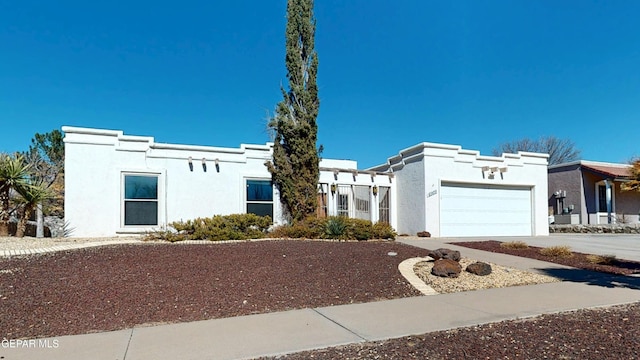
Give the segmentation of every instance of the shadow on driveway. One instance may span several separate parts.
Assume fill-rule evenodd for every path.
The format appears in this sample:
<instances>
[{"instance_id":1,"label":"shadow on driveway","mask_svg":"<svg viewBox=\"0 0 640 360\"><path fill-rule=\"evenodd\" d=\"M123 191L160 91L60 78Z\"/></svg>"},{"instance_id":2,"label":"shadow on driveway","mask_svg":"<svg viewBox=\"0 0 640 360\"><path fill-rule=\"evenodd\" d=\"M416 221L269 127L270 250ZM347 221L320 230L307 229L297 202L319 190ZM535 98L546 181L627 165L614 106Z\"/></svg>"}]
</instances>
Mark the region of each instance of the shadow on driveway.
<instances>
[{"instance_id":1,"label":"shadow on driveway","mask_svg":"<svg viewBox=\"0 0 640 360\"><path fill-rule=\"evenodd\" d=\"M627 288L636 290L640 290L640 278L638 277L619 275L615 275L579 269L573 268L568 269L564 268L549 268L545 269L536 269L547 275L558 278L564 281L568 281L582 283L610 288Z\"/></svg>"}]
</instances>

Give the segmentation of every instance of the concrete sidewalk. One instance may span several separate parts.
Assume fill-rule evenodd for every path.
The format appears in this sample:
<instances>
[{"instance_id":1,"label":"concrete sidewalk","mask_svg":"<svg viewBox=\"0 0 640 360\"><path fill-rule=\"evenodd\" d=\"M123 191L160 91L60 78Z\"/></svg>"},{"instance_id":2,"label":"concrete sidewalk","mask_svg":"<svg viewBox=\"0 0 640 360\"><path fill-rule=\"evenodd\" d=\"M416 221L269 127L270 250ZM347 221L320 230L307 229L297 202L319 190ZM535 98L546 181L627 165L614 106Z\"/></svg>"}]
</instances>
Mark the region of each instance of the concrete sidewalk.
<instances>
[{"instance_id":1,"label":"concrete sidewalk","mask_svg":"<svg viewBox=\"0 0 640 360\"><path fill-rule=\"evenodd\" d=\"M533 260L464 249L463 255L485 261L562 276L568 280L563 282L400 299L369 303L317 308L204 321L137 328L111 332L40 339L17 348L17 343L4 342L0 350L0 357L4 360L29 359L173 359L248 359L261 356L281 354L359 342L385 339L532 316L541 314L640 301L640 279L631 277L618 277L592 273ZM432 248L443 244L434 240L402 240L413 245Z\"/></svg>"}]
</instances>

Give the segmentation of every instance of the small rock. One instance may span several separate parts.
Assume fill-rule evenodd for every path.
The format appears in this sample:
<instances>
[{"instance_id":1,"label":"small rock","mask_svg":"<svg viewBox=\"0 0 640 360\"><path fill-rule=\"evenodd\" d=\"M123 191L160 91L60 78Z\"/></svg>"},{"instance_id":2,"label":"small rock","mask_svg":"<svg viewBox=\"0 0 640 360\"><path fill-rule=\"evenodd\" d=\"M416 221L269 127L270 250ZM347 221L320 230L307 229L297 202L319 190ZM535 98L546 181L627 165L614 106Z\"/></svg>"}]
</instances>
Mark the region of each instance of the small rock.
<instances>
[{"instance_id":1,"label":"small rock","mask_svg":"<svg viewBox=\"0 0 640 360\"><path fill-rule=\"evenodd\" d=\"M466 271L473 274L481 276L485 276L491 274L492 270L491 266L489 264L482 262L476 262L467 266Z\"/></svg>"},{"instance_id":2,"label":"small rock","mask_svg":"<svg viewBox=\"0 0 640 360\"><path fill-rule=\"evenodd\" d=\"M461 265L456 261L449 259L440 259L435 261L433 267L431 271L432 275L443 277L457 277L461 274L462 269Z\"/></svg>"}]
</instances>

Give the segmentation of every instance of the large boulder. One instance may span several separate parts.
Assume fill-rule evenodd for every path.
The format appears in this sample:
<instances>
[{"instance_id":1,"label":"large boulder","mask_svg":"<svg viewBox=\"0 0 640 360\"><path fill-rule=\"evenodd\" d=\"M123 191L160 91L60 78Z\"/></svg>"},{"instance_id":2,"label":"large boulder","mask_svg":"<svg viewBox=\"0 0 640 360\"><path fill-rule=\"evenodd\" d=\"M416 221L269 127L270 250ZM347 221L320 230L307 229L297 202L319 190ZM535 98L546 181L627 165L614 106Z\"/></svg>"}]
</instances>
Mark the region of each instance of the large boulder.
<instances>
[{"instance_id":1,"label":"large boulder","mask_svg":"<svg viewBox=\"0 0 640 360\"><path fill-rule=\"evenodd\" d=\"M491 274L492 270L491 266L489 264L482 262L476 262L467 266L466 271L473 274L481 276L485 276Z\"/></svg>"},{"instance_id":2,"label":"large boulder","mask_svg":"<svg viewBox=\"0 0 640 360\"><path fill-rule=\"evenodd\" d=\"M431 271L432 275L443 277L450 277L454 278L459 276L462 270L462 266L456 261L449 259L440 259L435 261L433 267Z\"/></svg>"},{"instance_id":3,"label":"large boulder","mask_svg":"<svg viewBox=\"0 0 640 360\"><path fill-rule=\"evenodd\" d=\"M428 256L432 257L434 260L443 259L448 259L456 261L456 262L460 260L460 252L458 251L453 250L445 248L441 248L428 252Z\"/></svg>"}]
</instances>

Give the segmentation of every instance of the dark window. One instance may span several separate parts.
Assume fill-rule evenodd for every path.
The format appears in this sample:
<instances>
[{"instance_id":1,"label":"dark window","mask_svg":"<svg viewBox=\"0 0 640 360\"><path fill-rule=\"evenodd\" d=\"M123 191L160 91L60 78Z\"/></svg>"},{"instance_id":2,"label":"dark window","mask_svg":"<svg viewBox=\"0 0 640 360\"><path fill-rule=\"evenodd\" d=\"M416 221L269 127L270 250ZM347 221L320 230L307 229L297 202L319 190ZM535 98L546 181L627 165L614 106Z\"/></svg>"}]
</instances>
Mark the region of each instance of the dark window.
<instances>
[{"instance_id":1,"label":"dark window","mask_svg":"<svg viewBox=\"0 0 640 360\"><path fill-rule=\"evenodd\" d=\"M604 186L600 185L599 187L598 185L598 212L607 212L606 191L606 186Z\"/></svg>"},{"instance_id":2,"label":"dark window","mask_svg":"<svg viewBox=\"0 0 640 360\"><path fill-rule=\"evenodd\" d=\"M252 213L261 216L269 215L273 220L273 187L270 180L246 180L246 187L247 190L246 195L246 209L247 213Z\"/></svg>"},{"instance_id":3,"label":"dark window","mask_svg":"<svg viewBox=\"0 0 640 360\"><path fill-rule=\"evenodd\" d=\"M124 226L137 225L158 225L158 176L125 175L124 180Z\"/></svg>"}]
</instances>

